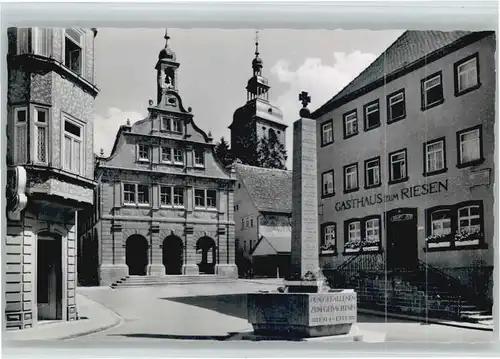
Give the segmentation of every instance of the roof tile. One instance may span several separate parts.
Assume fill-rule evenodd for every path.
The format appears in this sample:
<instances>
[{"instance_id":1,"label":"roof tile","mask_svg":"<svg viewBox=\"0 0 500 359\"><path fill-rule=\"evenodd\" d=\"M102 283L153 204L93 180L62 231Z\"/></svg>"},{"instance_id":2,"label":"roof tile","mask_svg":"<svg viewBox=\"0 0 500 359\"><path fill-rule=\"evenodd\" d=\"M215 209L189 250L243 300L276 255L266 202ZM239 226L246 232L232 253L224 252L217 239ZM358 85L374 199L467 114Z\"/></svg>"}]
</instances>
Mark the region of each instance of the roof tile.
<instances>
[{"instance_id":1,"label":"roof tile","mask_svg":"<svg viewBox=\"0 0 500 359\"><path fill-rule=\"evenodd\" d=\"M292 207L292 171L264 168L251 166L240 164L235 164L235 170L240 177L252 200L257 210L261 212L291 213Z\"/></svg>"}]
</instances>

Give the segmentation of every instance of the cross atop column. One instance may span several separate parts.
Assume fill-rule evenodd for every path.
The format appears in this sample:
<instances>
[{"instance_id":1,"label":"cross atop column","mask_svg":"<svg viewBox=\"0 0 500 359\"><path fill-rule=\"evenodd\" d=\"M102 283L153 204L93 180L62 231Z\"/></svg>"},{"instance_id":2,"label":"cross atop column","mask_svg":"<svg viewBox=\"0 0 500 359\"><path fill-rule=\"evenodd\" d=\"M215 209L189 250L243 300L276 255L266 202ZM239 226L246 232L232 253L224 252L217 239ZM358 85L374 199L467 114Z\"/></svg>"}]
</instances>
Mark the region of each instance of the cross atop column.
<instances>
[{"instance_id":1,"label":"cross atop column","mask_svg":"<svg viewBox=\"0 0 500 359\"><path fill-rule=\"evenodd\" d=\"M307 107L307 105L311 102L311 98L310 97L308 94L308 92L302 91L299 95L299 101L301 101L303 106L303 107Z\"/></svg>"}]
</instances>

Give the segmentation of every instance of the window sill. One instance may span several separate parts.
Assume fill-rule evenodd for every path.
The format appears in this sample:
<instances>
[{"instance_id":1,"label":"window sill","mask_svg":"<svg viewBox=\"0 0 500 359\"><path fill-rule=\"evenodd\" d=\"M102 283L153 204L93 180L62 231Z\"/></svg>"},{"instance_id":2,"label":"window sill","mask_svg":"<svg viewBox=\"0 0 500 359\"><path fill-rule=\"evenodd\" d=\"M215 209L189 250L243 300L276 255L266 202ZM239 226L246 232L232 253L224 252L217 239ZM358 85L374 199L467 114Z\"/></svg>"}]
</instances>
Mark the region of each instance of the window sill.
<instances>
[{"instance_id":1,"label":"window sill","mask_svg":"<svg viewBox=\"0 0 500 359\"><path fill-rule=\"evenodd\" d=\"M150 204L146 204L128 203L123 203L123 207L129 207L144 208L148 208L152 206Z\"/></svg>"},{"instance_id":2,"label":"window sill","mask_svg":"<svg viewBox=\"0 0 500 359\"><path fill-rule=\"evenodd\" d=\"M455 97L458 97L464 95L468 93L476 90L480 88L481 87L481 83L479 81L478 84L475 85L461 91L455 90Z\"/></svg>"},{"instance_id":3,"label":"window sill","mask_svg":"<svg viewBox=\"0 0 500 359\"><path fill-rule=\"evenodd\" d=\"M379 123L370 127L366 127L364 128L364 132L368 132L375 129L379 128L381 125L380 121Z\"/></svg>"},{"instance_id":4,"label":"window sill","mask_svg":"<svg viewBox=\"0 0 500 359\"><path fill-rule=\"evenodd\" d=\"M320 254L318 255L323 256L338 256L338 254L337 250L320 250Z\"/></svg>"},{"instance_id":5,"label":"window sill","mask_svg":"<svg viewBox=\"0 0 500 359\"><path fill-rule=\"evenodd\" d=\"M481 158L476 160L464 163L459 163L455 166L460 169L470 167L476 166L480 165L485 162L485 158Z\"/></svg>"},{"instance_id":6,"label":"window sill","mask_svg":"<svg viewBox=\"0 0 500 359\"><path fill-rule=\"evenodd\" d=\"M325 147L330 145L334 143L334 141L330 141L330 142L323 143L322 142L321 147Z\"/></svg>"},{"instance_id":7,"label":"window sill","mask_svg":"<svg viewBox=\"0 0 500 359\"><path fill-rule=\"evenodd\" d=\"M331 192L333 193L324 194L323 193L321 197L322 199L329 198L335 196L335 192Z\"/></svg>"},{"instance_id":8,"label":"window sill","mask_svg":"<svg viewBox=\"0 0 500 359\"><path fill-rule=\"evenodd\" d=\"M150 160L146 159L138 159L137 162L140 163L150 163Z\"/></svg>"},{"instance_id":9,"label":"window sill","mask_svg":"<svg viewBox=\"0 0 500 359\"><path fill-rule=\"evenodd\" d=\"M444 98L440 100L431 104L427 105L421 107L421 111L425 111L431 109L440 105L444 103Z\"/></svg>"},{"instance_id":10,"label":"window sill","mask_svg":"<svg viewBox=\"0 0 500 359\"><path fill-rule=\"evenodd\" d=\"M352 193L358 191L359 191L359 187L355 187L357 188L348 189L344 189L343 193L346 194Z\"/></svg>"},{"instance_id":11,"label":"window sill","mask_svg":"<svg viewBox=\"0 0 500 359\"><path fill-rule=\"evenodd\" d=\"M201 169L205 169L205 165L196 164L195 163L194 168Z\"/></svg>"},{"instance_id":12,"label":"window sill","mask_svg":"<svg viewBox=\"0 0 500 359\"><path fill-rule=\"evenodd\" d=\"M405 182L409 180L409 176L406 176L406 177L399 179L395 180L391 180L387 183L390 185L397 184Z\"/></svg>"},{"instance_id":13,"label":"window sill","mask_svg":"<svg viewBox=\"0 0 500 359\"><path fill-rule=\"evenodd\" d=\"M183 135L183 132L176 131L164 129L161 129L160 132L163 133L178 135Z\"/></svg>"},{"instance_id":14,"label":"window sill","mask_svg":"<svg viewBox=\"0 0 500 359\"><path fill-rule=\"evenodd\" d=\"M181 206L167 205L160 205L160 209L164 209L181 210L185 210L185 206Z\"/></svg>"},{"instance_id":15,"label":"window sill","mask_svg":"<svg viewBox=\"0 0 500 359\"><path fill-rule=\"evenodd\" d=\"M470 241L464 241L461 245L457 245L458 242L445 242L435 243L441 245L434 247L429 247L429 244L423 249L425 253L440 252L448 251L467 250L475 250L488 249L488 245L480 240L474 240ZM471 243L474 242L474 244Z\"/></svg>"},{"instance_id":16,"label":"window sill","mask_svg":"<svg viewBox=\"0 0 500 359\"><path fill-rule=\"evenodd\" d=\"M359 255L378 254L383 253L383 251L381 247L377 245L372 245L374 246L360 247L362 248L352 249L344 249L343 255L345 256L354 255Z\"/></svg>"},{"instance_id":17,"label":"window sill","mask_svg":"<svg viewBox=\"0 0 500 359\"><path fill-rule=\"evenodd\" d=\"M406 117L406 113L405 115L398 117L397 117L393 119L389 119L388 117L387 122L388 125L391 124L398 122L405 119Z\"/></svg>"},{"instance_id":18,"label":"window sill","mask_svg":"<svg viewBox=\"0 0 500 359\"><path fill-rule=\"evenodd\" d=\"M213 212L217 212L217 208L213 207L214 208L210 207L206 208L207 207L194 207L195 211L200 211Z\"/></svg>"},{"instance_id":19,"label":"window sill","mask_svg":"<svg viewBox=\"0 0 500 359\"><path fill-rule=\"evenodd\" d=\"M382 185L381 181L380 183L372 185L368 185L364 186L364 189L369 190L367 189L372 189L381 187Z\"/></svg>"},{"instance_id":20,"label":"window sill","mask_svg":"<svg viewBox=\"0 0 500 359\"><path fill-rule=\"evenodd\" d=\"M343 137L344 140L354 137L360 133L358 132L355 133L346 135L345 133Z\"/></svg>"},{"instance_id":21,"label":"window sill","mask_svg":"<svg viewBox=\"0 0 500 359\"><path fill-rule=\"evenodd\" d=\"M446 173L448 169L445 166L445 168L431 172L424 172L423 175L424 177L428 177L441 174Z\"/></svg>"}]
</instances>

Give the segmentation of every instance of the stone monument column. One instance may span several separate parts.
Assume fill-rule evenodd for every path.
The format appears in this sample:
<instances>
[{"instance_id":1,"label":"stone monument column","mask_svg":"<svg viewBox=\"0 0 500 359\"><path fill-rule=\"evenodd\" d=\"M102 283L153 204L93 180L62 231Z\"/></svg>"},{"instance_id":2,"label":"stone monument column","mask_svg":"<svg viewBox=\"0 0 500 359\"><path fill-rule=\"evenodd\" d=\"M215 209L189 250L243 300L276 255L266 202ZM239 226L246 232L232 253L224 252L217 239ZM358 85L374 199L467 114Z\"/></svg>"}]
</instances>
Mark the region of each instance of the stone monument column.
<instances>
[{"instance_id":1,"label":"stone monument column","mask_svg":"<svg viewBox=\"0 0 500 359\"><path fill-rule=\"evenodd\" d=\"M255 335L295 338L324 337L348 334L357 317L357 297L353 290L339 289L331 289L323 286L319 266L319 246L317 192L317 170L316 121L310 118L310 111L306 108L311 99L305 91L298 96L304 107L300 112L301 118L294 123L292 189L292 211L291 276L285 279L285 291L273 293L250 293L247 298L248 320L252 324Z\"/></svg>"}]
</instances>

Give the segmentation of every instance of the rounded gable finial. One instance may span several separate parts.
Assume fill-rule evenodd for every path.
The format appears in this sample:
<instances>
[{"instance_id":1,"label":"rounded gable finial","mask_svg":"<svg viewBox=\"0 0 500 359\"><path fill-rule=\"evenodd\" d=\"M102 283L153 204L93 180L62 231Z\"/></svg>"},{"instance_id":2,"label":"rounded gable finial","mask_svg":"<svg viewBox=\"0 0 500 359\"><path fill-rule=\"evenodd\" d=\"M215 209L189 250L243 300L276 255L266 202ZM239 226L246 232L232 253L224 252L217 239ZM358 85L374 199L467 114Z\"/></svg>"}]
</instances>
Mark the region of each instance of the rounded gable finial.
<instances>
[{"instance_id":1,"label":"rounded gable finial","mask_svg":"<svg viewBox=\"0 0 500 359\"><path fill-rule=\"evenodd\" d=\"M100 150L100 156L104 156L104 150L102 147Z\"/></svg>"},{"instance_id":2,"label":"rounded gable finial","mask_svg":"<svg viewBox=\"0 0 500 359\"><path fill-rule=\"evenodd\" d=\"M126 124L127 126L131 126L131 123L129 118L127 118Z\"/></svg>"}]
</instances>

